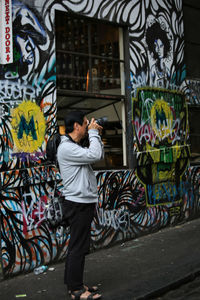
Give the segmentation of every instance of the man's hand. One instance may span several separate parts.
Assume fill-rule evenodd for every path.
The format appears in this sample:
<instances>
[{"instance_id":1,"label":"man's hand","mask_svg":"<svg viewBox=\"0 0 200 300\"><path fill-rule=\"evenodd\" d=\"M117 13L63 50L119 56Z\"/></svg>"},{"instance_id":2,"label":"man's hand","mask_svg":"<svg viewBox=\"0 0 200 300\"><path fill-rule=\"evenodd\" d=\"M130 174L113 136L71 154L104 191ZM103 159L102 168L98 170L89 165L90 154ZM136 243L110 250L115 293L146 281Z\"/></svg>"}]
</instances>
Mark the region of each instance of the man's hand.
<instances>
[{"instance_id":1,"label":"man's hand","mask_svg":"<svg viewBox=\"0 0 200 300\"><path fill-rule=\"evenodd\" d=\"M101 134L103 129L103 127L97 124L95 119L93 118L92 117L91 121L88 126L88 130L93 129L95 129L99 131L99 134Z\"/></svg>"}]
</instances>

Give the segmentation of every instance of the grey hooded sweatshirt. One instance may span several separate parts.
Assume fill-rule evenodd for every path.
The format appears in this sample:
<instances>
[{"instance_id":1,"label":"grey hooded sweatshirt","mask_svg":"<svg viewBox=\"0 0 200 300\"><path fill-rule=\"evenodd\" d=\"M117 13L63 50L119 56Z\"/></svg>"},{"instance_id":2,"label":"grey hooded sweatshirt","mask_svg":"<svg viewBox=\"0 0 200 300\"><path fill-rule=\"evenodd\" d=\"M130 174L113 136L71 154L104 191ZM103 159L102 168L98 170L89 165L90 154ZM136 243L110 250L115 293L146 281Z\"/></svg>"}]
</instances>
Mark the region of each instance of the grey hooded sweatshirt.
<instances>
[{"instance_id":1,"label":"grey hooded sweatshirt","mask_svg":"<svg viewBox=\"0 0 200 300\"><path fill-rule=\"evenodd\" d=\"M67 136L62 136L62 139L57 151L57 155L61 176L64 185L63 194L66 200L82 203L94 203L98 201L97 186L96 177L92 168L90 164L102 159L104 155L103 144L99 135L98 130L92 129L88 130L90 144L89 148L84 148L70 140Z\"/></svg>"}]
</instances>

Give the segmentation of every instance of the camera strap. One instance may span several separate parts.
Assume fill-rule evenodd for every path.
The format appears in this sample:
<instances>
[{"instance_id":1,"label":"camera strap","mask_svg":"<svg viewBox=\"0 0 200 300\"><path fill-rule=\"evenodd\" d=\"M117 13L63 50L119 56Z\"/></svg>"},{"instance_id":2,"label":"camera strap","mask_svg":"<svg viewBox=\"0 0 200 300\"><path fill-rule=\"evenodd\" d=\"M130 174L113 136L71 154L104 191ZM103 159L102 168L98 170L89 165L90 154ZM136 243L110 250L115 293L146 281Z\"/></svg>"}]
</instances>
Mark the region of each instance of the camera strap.
<instances>
[{"instance_id":1,"label":"camera strap","mask_svg":"<svg viewBox=\"0 0 200 300\"><path fill-rule=\"evenodd\" d=\"M73 140L69 134L64 135L69 138L70 141L74 143L80 145L78 143Z\"/></svg>"},{"instance_id":2,"label":"camera strap","mask_svg":"<svg viewBox=\"0 0 200 300\"><path fill-rule=\"evenodd\" d=\"M75 142L71 137L69 134L64 135L69 138L70 141L84 148L88 148L89 146L89 141L88 136L83 139L80 143Z\"/></svg>"}]
</instances>

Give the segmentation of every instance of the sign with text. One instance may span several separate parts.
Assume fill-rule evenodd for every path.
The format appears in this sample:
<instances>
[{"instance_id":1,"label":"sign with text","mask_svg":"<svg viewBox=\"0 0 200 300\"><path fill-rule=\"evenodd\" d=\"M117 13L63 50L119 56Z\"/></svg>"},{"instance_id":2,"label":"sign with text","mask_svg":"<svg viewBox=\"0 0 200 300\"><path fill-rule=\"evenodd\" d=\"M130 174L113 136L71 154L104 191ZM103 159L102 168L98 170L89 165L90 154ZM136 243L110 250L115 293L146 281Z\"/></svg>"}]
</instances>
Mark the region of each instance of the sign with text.
<instances>
[{"instance_id":1,"label":"sign with text","mask_svg":"<svg viewBox=\"0 0 200 300\"><path fill-rule=\"evenodd\" d=\"M12 24L12 7L11 0L0 0L0 64L8 64L13 62L13 43Z\"/></svg>"}]
</instances>

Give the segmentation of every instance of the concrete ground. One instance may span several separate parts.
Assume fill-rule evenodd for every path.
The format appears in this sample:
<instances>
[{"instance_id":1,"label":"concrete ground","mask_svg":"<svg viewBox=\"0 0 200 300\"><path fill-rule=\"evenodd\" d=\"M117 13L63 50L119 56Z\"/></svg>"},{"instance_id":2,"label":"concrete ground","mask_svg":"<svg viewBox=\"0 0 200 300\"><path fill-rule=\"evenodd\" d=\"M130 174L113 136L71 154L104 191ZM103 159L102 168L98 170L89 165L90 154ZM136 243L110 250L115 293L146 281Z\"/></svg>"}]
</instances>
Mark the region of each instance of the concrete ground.
<instances>
[{"instance_id":1,"label":"concrete ground","mask_svg":"<svg viewBox=\"0 0 200 300\"><path fill-rule=\"evenodd\" d=\"M173 289L172 289L165 294L155 298L153 299L157 300L185 300L183 299L190 300L199 300L200 298L200 274L197 275L199 276L190 279L190 281L183 284L177 288Z\"/></svg>"}]
</instances>

